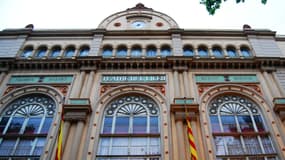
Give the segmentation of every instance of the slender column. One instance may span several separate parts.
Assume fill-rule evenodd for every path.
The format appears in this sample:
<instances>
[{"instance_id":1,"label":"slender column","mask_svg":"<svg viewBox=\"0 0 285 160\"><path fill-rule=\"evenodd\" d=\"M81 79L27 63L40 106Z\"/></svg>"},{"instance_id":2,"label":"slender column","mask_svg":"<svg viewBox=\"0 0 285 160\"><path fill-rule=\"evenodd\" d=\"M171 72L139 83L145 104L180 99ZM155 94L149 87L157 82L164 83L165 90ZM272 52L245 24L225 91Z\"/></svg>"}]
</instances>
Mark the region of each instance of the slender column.
<instances>
[{"instance_id":1,"label":"slender column","mask_svg":"<svg viewBox=\"0 0 285 160\"><path fill-rule=\"evenodd\" d=\"M190 93L189 82L188 73L185 69L183 72L184 86L185 97L190 97Z\"/></svg>"},{"instance_id":2,"label":"slender column","mask_svg":"<svg viewBox=\"0 0 285 160\"><path fill-rule=\"evenodd\" d=\"M131 48L129 46L127 49L127 56L131 57Z\"/></svg>"},{"instance_id":3,"label":"slender column","mask_svg":"<svg viewBox=\"0 0 285 160\"><path fill-rule=\"evenodd\" d=\"M82 132L84 127L84 123L83 121L79 121L78 120L77 125L76 131L74 136L72 145L69 157L69 160L77 160L77 158L79 147L81 142Z\"/></svg>"},{"instance_id":4,"label":"slender column","mask_svg":"<svg viewBox=\"0 0 285 160\"><path fill-rule=\"evenodd\" d=\"M266 72L268 71L264 71L263 74L264 77L266 82L267 86L271 86L269 87L268 87L271 93L271 94L273 97L277 97L278 95L279 94L275 92L273 88L272 88L274 84L273 85L269 83L271 83L268 73Z\"/></svg>"},{"instance_id":5,"label":"slender column","mask_svg":"<svg viewBox=\"0 0 285 160\"><path fill-rule=\"evenodd\" d=\"M64 121L63 133L62 140L62 144L63 152L66 144L66 142L67 136L69 132L71 123L69 122L71 121Z\"/></svg>"},{"instance_id":6,"label":"slender column","mask_svg":"<svg viewBox=\"0 0 285 160\"><path fill-rule=\"evenodd\" d=\"M157 56L161 56L161 49L159 48L157 48Z\"/></svg>"},{"instance_id":7,"label":"slender column","mask_svg":"<svg viewBox=\"0 0 285 160\"><path fill-rule=\"evenodd\" d=\"M177 160L182 160L186 159L185 154L184 150L185 151L184 137L183 124L182 118L180 121L180 119L176 121L176 128L178 144L178 156L180 157L177 157Z\"/></svg>"},{"instance_id":8,"label":"slender column","mask_svg":"<svg viewBox=\"0 0 285 160\"><path fill-rule=\"evenodd\" d=\"M0 85L1 85L6 75L6 73L5 72L1 72L0 77Z\"/></svg>"},{"instance_id":9,"label":"slender column","mask_svg":"<svg viewBox=\"0 0 285 160\"><path fill-rule=\"evenodd\" d=\"M199 56L198 52L198 48L196 46L194 49L194 57L195 57Z\"/></svg>"},{"instance_id":10,"label":"slender column","mask_svg":"<svg viewBox=\"0 0 285 160\"><path fill-rule=\"evenodd\" d=\"M75 87L73 89L73 93L74 97L71 98L78 98L80 95L82 86L85 78L85 73L86 75L85 71L81 71L78 81L77 85L72 86Z\"/></svg>"},{"instance_id":11,"label":"slender column","mask_svg":"<svg viewBox=\"0 0 285 160\"><path fill-rule=\"evenodd\" d=\"M178 71L176 70L174 70L174 74L172 75L174 75L173 80L174 78L174 86L175 88L174 89L175 97L180 97L180 90L179 85L180 87L179 82Z\"/></svg>"},{"instance_id":12,"label":"slender column","mask_svg":"<svg viewBox=\"0 0 285 160\"><path fill-rule=\"evenodd\" d=\"M214 57L215 55L214 56L211 46L209 49L208 47L209 57Z\"/></svg>"},{"instance_id":13,"label":"slender column","mask_svg":"<svg viewBox=\"0 0 285 160\"><path fill-rule=\"evenodd\" d=\"M115 57L116 57L117 48L114 48L112 52L112 56Z\"/></svg>"},{"instance_id":14,"label":"slender column","mask_svg":"<svg viewBox=\"0 0 285 160\"><path fill-rule=\"evenodd\" d=\"M77 45L77 47L75 47L75 52L73 56L79 56L80 54L80 49Z\"/></svg>"},{"instance_id":15,"label":"slender column","mask_svg":"<svg viewBox=\"0 0 285 160\"><path fill-rule=\"evenodd\" d=\"M237 52L237 53L240 57L244 57L243 56L240 49L238 47Z\"/></svg>"},{"instance_id":16,"label":"slender column","mask_svg":"<svg viewBox=\"0 0 285 160\"><path fill-rule=\"evenodd\" d=\"M142 57L146 57L146 48L142 48Z\"/></svg>"},{"instance_id":17,"label":"slender column","mask_svg":"<svg viewBox=\"0 0 285 160\"><path fill-rule=\"evenodd\" d=\"M86 85L85 90L83 94L84 99L85 98L89 97L91 91L92 83L93 85L94 73L95 75L94 71L91 71L89 75L88 80Z\"/></svg>"},{"instance_id":18,"label":"slender column","mask_svg":"<svg viewBox=\"0 0 285 160\"><path fill-rule=\"evenodd\" d=\"M283 89L278 77L277 78L276 72L272 72L272 75L274 80L277 84L277 88L278 88L281 95L281 96L285 96L285 92L284 89Z\"/></svg>"}]
</instances>

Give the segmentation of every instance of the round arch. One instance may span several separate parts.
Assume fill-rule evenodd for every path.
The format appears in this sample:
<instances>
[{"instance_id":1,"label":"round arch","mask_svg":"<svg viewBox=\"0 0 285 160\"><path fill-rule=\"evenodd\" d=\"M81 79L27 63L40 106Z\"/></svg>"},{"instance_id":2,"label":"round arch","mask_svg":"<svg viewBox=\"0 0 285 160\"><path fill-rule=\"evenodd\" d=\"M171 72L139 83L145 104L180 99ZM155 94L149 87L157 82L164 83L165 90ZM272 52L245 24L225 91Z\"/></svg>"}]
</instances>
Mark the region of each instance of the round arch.
<instances>
[{"instance_id":1,"label":"round arch","mask_svg":"<svg viewBox=\"0 0 285 160\"><path fill-rule=\"evenodd\" d=\"M268 130L272 131L273 135L277 135L280 134L280 130L276 124L276 118L271 114L275 112L273 110L270 106L271 102L263 97L260 93L253 89L249 87L239 85L231 84L228 84L224 85L217 85L210 88L200 96L200 111L201 119L200 117L201 122L204 126L203 128L204 132L203 132L205 148L207 149L206 152L210 153L209 155L209 159L214 159L216 158L213 150L214 149L213 145L212 134L210 127L211 124L209 118L209 114L208 107L210 103L211 102L219 96L221 96L229 94L240 96L250 100L258 105L260 111L263 116L264 120L264 123L268 129ZM282 137L278 136L276 137L272 137L274 142L276 145L276 150L280 150L280 147L284 146Z\"/></svg>"},{"instance_id":2,"label":"round arch","mask_svg":"<svg viewBox=\"0 0 285 160\"><path fill-rule=\"evenodd\" d=\"M160 112L160 117L161 131L160 135L162 144L161 148L161 152L169 151L170 142L168 138L166 139L162 137L170 137L169 134L169 129L168 125L170 122L169 116L168 103L166 97L158 91L148 86L142 85L123 85L111 89L104 93L98 100L93 109L95 111L95 115L94 113L91 118L91 122L89 127L92 128L89 133L87 137L95 139L99 139L99 135L102 127L101 123L104 116L104 112L107 105L113 101L121 96L134 94L135 95L140 95L145 96L151 99L156 103L159 108ZM90 153L96 153L98 148L98 144L94 141L88 141L91 143L86 146L87 147L85 151L93 151ZM88 154L89 152L86 155L91 157L85 157L83 158L90 159L94 159L96 156L96 154ZM164 159L169 159L169 157L164 157Z\"/></svg>"}]
</instances>

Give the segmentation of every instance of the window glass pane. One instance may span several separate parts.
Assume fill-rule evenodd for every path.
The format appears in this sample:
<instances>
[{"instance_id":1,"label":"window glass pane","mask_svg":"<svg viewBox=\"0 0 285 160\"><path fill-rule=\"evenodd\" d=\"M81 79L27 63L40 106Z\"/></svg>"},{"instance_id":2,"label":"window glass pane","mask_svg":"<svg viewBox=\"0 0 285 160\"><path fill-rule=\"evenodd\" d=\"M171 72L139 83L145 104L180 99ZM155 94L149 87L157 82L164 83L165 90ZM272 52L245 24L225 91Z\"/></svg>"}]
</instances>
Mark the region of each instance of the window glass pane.
<instances>
[{"instance_id":1,"label":"window glass pane","mask_svg":"<svg viewBox=\"0 0 285 160\"><path fill-rule=\"evenodd\" d=\"M222 115L224 116L221 116L222 125L224 130L224 132L237 132L237 129L235 120L234 116L228 116Z\"/></svg>"},{"instance_id":2,"label":"window glass pane","mask_svg":"<svg viewBox=\"0 0 285 160\"><path fill-rule=\"evenodd\" d=\"M51 125L53 118L51 117L46 117L43 125L40 133L47 134Z\"/></svg>"},{"instance_id":3,"label":"window glass pane","mask_svg":"<svg viewBox=\"0 0 285 160\"><path fill-rule=\"evenodd\" d=\"M244 154L240 139L239 137L231 136L225 136L227 137L223 137L227 146L228 154L231 155L237 155Z\"/></svg>"},{"instance_id":4,"label":"window glass pane","mask_svg":"<svg viewBox=\"0 0 285 160\"><path fill-rule=\"evenodd\" d=\"M89 49L88 48L84 48L80 50L80 52L79 56L88 56L89 52Z\"/></svg>"},{"instance_id":5,"label":"window glass pane","mask_svg":"<svg viewBox=\"0 0 285 160\"><path fill-rule=\"evenodd\" d=\"M161 56L164 57L168 56L172 53L171 52L169 48L165 48L161 50Z\"/></svg>"},{"instance_id":6,"label":"window glass pane","mask_svg":"<svg viewBox=\"0 0 285 160\"><path fill-rule=\"evenodd\" d=\"M32 134L37 133L39 126L41 122L41 118L30 118L28 121L28 122L25 128L24 134Z\"/></svg>"},{"instance_id":7,"label":"window glass pane","mask_svg":"<svg viewBox=\"0 0 285 160\"><path fill-rule=\"evenodd\" d=\"M116 120L115 129L115 133L128 133L129 129L129 117L117 117Z\"/></svg>"},{"instance_id":8,"label":"window glass pane","mask_svg":"<svg viewBox=\"0 0 285 160\"><path fill-rule=\"evenodd\" d=\"M0 122L0 134L3 133L3 132L5 128L7 123L8 123L9 117L3 117Z\"/></svg>"},{"instance_id":9,"label":"window glass pane","mask_svg":"<svg viewBox=\"0 0 285 160\"><path fill-rule=\"evenodd\" d=\"M113 118L111 117L105 117L104 122L103 133L111 133L112 129L112 124Z\"/></svg>"},{"instance_id":10,"label":"window glass pane","mask_svg":"<svg viewBox=\"0 0 285 160\"><path fill-rule=\"evenodd\" d=\"M242 132L254 132L254 129L252 121L250 116L249 115L247 116L238 116L238 119L240 127Z\"/></svg>"},{"instance_id":11,"label":"window glass pane","mask_svg":"<svg viewBox=\"0 0 285 160\"><path fill-rule=\"evenodd\" d=\"M147 138L131 138L130 141L130 154L133 155L142 155L147 154L148 150L147 152L147 142L148 142Z\"/></svg>"},{"instance_id":12,"label":"window glass pane","mask_svg":"<svg viewBox=\"0 0 285 160\"><path fill-rule=\"evenodd\" d=\"M261 136L261 138L262 144L266 154L276 153L273 147L271 140L269 136Z\"/></svg>"},{"instance_id":13,"label":"window glass pane","mask_svg":"<svg viewBox=\"0 0 285 160\"><path fill-rule=\"evenodd\" d=\"M111 155L128 155L128 138L113 138L113 143L112 148Z\"/></svg>"},{"instance_id":14,"label":"window glass pane","mask_svg":"<svg viewBox=\"0 0 285 160\"><path fill-rule=\"evenodd\" d=\"M150 119L150 133L159 133L158 118L157 116L151 116Z\"/></svg>"},{"instance_id":15,"label":"window glass pane","mask_svg":"<svg viewBox=\"0 0 285 160\"><path fill-rule=\"evenodd\" d=\"M244 57L250 57L251 56L249 50L245 48L243 48L242 47L241 52Z\"/></svg>"},{"instance_id":16,"label":"window glass pane","mask_svg":"<svg viewBox=\"0 0 285 160\"><path fill-rule=\"evenodd\" d=\"M102 56L105 57L111 57L112 55L112 49L104 49L102 53Z\"/></svg>"},{"instance_id":17,"label":"window glass pane","mask_svg":"<svg viewBox=\"0 0 285 160\"><path fill-rule=\"evenodd\" d=\"M131 54L132 57L137 57L141 56L142 51L140 50L142 49L137 48L136 49L132 49Z\"/></svg>"},{"instance_id":18,"label":"window glass pane","mask_svg":"<svg viewBox=\"0 0 285 160\"><path fill-rule=\"evenodd\" d=\"M261 148L258 141L257 137L249 136L245 137L244 136L244 141L247 153L250 154L261 154L262 152Z\"/></svg>"},{"instance_id":19,"label":"window glass pane","mask_svg":"<svg viewBox=\"0 0 285 160\"><path fill-rule=\"evenodd\" d=\"M41 57L45 56L47 49L41 49L37 52L36 57Z\"/></svg>"},{"instance_id":20,"label":"window glass pane","mask_svg":"<svg viewBox=\"0 0 285 160\"><path fill-rule=\"evenodd\" d=\"M257 127L258 131L263 132L261 131L265 131L265 130L262 119L260 115L255 115L254 117L253 115L255 123Z\"/></svg>"},{"instance_id":21,"label":"window glass pane","mask_svg":"<svg viewBox=\"0 0 285 160\"><path fill-rule=\"evenodd\" d=\"M101 138L100 141L99 149L99 153L97 154L102 155L108 155L109 154L110 144L110 140L112 139L108 138Z\"/></svg>"},{"instance_id":22,"label":"window glass pane","mask_svg":"<svg viewBox=\"0 0 285 160\"><path fill-rule=\"evenodd\" d=\"M63 56L68 57L72 57L74 55L75 51L75 49L68 49L65 53L65 55Z\"/></svg>"},{"instance_id":23,"label":"window glass pane","mask_svg":"<svg viewBox=\"0 0 285 160\"><path fill-rule=\"evenodd\" d=\"M148 49L147 52L147 57L155 57L156 55L156 50L154 49Z\"/></svg>"},{"instance_id":24,"label":"window glass pane","mask_svg":"<svg viewBox=\"0 0 285 160\"><path fill-rule=\"evenodd\" d=\"M15 145L16 141L16 139L3 139L0 145L0 155L11 155Z\"/></svg>"},{"instance_id":25,"label":"window glass pane","mask_svg":"<svg viewBox=\"0 0 285 160\"><path fill-rule=\"evenodd\" d=\"M218 155L225 155L226 153L224 142L223 137L215 136L217 137L214 137L216 151L217 156Z\"/></svg>"},{"instance_id":26,"label":"window glass pane","mask_svg":"<svg viewBox=\"0 0 285 160\"><path fill-rule=\"evenodd\" d=\"M220 125L219 123L218 116L212 116L214 115L210 116L211 125L212 129L212 133L213 131L214 133L217 132L221 132Z\"/></svg>"},{"instance_id":27,"label":"window glass pane","mask_svg":"<svg viewBox=\"0 0 285 160\"><path fill-rule=\"evenodd\" d=\"M223 57L222 51L219 49L213 49L213 53L215 57Z\"/></svg>"},{"instance_id":28,"label":"window glass pane","mask_svg":"<svg viewBox=\"0 0 285 160\"><path fill-rule=\"evenodd\" d=\"M118 49L117 54L118 57L126 57L127 55L127 49Z\"/></svg>"},{"instance_id":29,"label":"window glass pane","mask_svg":"<svg viewBox=\"0 0 285 160\"><path fill-rule=\"evenodd\" d=\"M184 56L193 56L194 54L193 50L191 49L184 49L183 54L184 52Z\"/></svg>"},{"instance_id":30,"label":"window glass pane","mask_svg":"<svg viewBox=\"0 0 285 160\"><path fill-rule=\"evenodd\" d=\"M149 149L149 153L150 155L155 154L160 154L160 139L158 138L150 138Z\"/></svg>"},{"instance_id":31,"label":"window glass pane","mask_svg":"<svg viewBox=\"0 0 285 160\"><path fill-rule=\"evenodd\" d=\"M33 144L33 140L31 139L21 139L17 146L15 151L15 155L29 155Z\"/></svg>"},{"instance_id":32,"label":"window glass pane","mask_svg":"<svg viewBox=\"0 0 285 160\"><path fill-rule=\"evenodd\" d=\"M208 51L205 49L198 49L199 56L203 57L207 57L208 55Z\"/></svg>"},{"instance_id":33,"label":"window glass pane","mask_svg":"<svg viewBox=\"0 0 285 160\"><path fill-rule=\"evenodd\" d=\"M133 133L146 133L147 129L147 118L145 117L134 117L133 120Z\"/></svg>"},{"instance_id":34,"label":"window glass pane","mask_svg":"<svg viewBox=\"0 0 285 160\"><path fill-rule=\"evenodd\" d=\"M60 56L59 55L61 50L59 49L53 49L51 55L49 56L54 57Z\"/></svg>"},{"instance_id":35,"label":"window glass pane","mask_svg":"<svg viewBox=\"0 0 285 160\"><path fill-rule=\"evenodd\" d=\"M233 49L228 49L227 52L229 57L237 57L236 51Z\"/></svg>"},{"instance_id":36,"label":"window glass pane","mask_svg":"<svg viewBox=\"0 0 285 160\"><path fill-rule=\"evenodd\" d=\"M46 139L44 138L37 138L36 146L35 147L33 153L33 155L41 155L44 148L45 142Z\"/></svg>"},{"instance_id":37,"label":"window glass pane","mask_svg":"<svg viewBox=\"0 0 285 160\"><path fill-rule=\"evenodd\" d=\"M25 49L21 55L21 57L23 57L28 58L26 57L32 56L33 49L31 48L27 48L29 49Z\"/></svg>"},{"instance_id":38,"label":"window glass pane","mask_svg":"<svg viewBox=\"0 0 285 160\"><path fill-rule=\"evenodd\" d=\"M12 134L17 134L19 133L24 121L24 118L22 117L14 117L11 122L8 129L7 133Z\"/></svg>"}]
</instances>

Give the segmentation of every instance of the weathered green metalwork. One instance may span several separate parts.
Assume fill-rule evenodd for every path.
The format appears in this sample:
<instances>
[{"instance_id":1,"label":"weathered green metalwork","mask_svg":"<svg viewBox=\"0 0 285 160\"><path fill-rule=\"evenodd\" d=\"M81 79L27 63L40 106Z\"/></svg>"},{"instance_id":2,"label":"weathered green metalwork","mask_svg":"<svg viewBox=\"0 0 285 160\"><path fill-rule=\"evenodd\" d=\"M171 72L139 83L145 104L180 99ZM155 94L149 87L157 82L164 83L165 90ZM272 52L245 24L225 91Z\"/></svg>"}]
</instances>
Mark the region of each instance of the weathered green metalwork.
<instances>
[{"instance_id":1,"label":"weathered green metalwork","mask_svg":"<svg viewBox=\"0 0 285 160\"><path fill-rule=\"evenodd\" d=\"M54 84L67 84L72 82L73 78L73 76L71 75L58 75L52 76L40 75L38 76L11 76L10 81L9 79L9 84L37 84L41 83Z\"/></svg>"},{"instance_id":2,"label":"weathered green metalwork","mask_svg":"<svg viewBox=\"0 0 285 160\"><path fill-rule=\"evenodd\" d=\"M199 83L222 83L227 82L244 83L257 83L259 82L257 76L255 75L196 75L195 78L196 82Z\"/></svg>"}]
</instances>

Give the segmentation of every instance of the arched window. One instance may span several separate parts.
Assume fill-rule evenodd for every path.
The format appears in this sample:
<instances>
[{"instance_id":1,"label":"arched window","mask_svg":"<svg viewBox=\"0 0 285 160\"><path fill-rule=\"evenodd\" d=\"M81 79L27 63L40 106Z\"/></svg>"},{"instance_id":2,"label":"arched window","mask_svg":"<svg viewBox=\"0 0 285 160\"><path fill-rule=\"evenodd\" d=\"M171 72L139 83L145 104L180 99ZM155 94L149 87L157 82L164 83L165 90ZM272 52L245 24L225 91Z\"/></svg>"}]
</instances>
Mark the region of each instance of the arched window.
<instances>
[{"instance_id":1,"label":"arched window","mask_svg":"<svg viewBox=\"0 0 285 160\"><path fill-rule=\"evenodd\" d=\"M155 57L157 54L157 50L155 46L149 46L147 47L146 56L149 57Z\"/></svg>"},{"instance_id":2,"label":"arched window","mask_svg":"<svg viewBox=\"0 0 285 160\"><path fill-rule=\"evenodd\" d=\"M88 46L84 46L82 47L81 48L79 54L80 57L88 56L89 52L89 50L90 50Z\"/></svg>"},{"instance_id":3,"label":"arched window","mask_svg":"<svg viewBox=\"0 0 285 160\"><path fill-rule=\"evenodd\" d=\"M216 46L217 47L213 47L212 50L214 56L218 58L224 57L223 56L222 49L220 47Z\"/></svg>"},{"instance_id":4,"label":"arched window","mask_svg":"<svg viewBox=\"0 0 285 160\"><path fill-rule=\"evenodd\" d=\"M46 55L47 49L47 47L43 46L41 47L37 50L35 57L37 58L40 58Z\"/></svg>"},{"instance_id":5,"label":"arched window","mask_svg":"<svg viewBox=\"0 0 285 160\"><path fill-rule=\"evenodd\" d=\"M125 46L119 46L117 50L117 55L115 56L120 57L126 57L127 55L127 47Z\"/></svg>"},{"instance_id":6,"label":"arched window","mask_svg":"<svg viewBox=\"0 0 285 160\"><path fill-rule=\"evenodd\" d=\"M200 46L198 49L198 53L200 57L208 57L209 56L207 48L204 46Z\"/></svg>"},{"instance_id":7,"label":"arched window","mask_svg":"<svg viewBox=\"0 0 285 160\"><path fill-rule=\"evenodd\" d=\"M33 51L33 47L31 46L27 46L27 48L26 46L21 54L21 57L26 58L30 57L31 56L32 56Z\"/></svg>"},{"instance_id":8,"label":"arched window","mask_svg":"<svg viewBox=\"0 0 285 160\"><path fill-rule=\"evenodd\" d=\"M113 49L112 46L111 46L107 45L109 46L105 46L103 47L102 56L105 57L111 57L113 53Z\"/></svg>"},{"instance_id":9,"label":"arched window","mask_svg":"<svg viewBox=\"0 0 285 160\"><path fill-rule=\"evenodd\" d=\"M49 97L45 95L39 94L31 94L19 98L8 105L6 109L2 113L0 119L0 159L4 158L4 159L20 157L24 157L34 159L39 159L43 152L44 146L48 132L52 122L56 107L54 100Z\"/></svg>"},{"instance_id":10,"label":"arched window","mask_svg":"<svg viewBox=\"0 0 285 160\"><path fill-rule=\"evenodd\" d=\"M247 58L252 56L252 54L251 54L249 49L246 47L241 47L240 51L241 50L242 57L243 56Z\"/></svg>"},{"instance_id":11,"label":"arched window","mask_svg":"<svg viewBox=\"0 0 285 160\"><path fill-rule=\"evenodd\" d=\"M69 48L68 46L64 53L64 57L70 57L74 56L75 52L75 47L71 46Z\"/></svg>"},{"instance_id":12,"label":"arched window","mask_svg":"<svg viewBox=\"0 0 285 160\"><path fill-rule=\"evenodd\" d=\"M54 58L60 56L61 48L58 46L57 46L53 48L50 54L51 55L49 56Z\"/></svg>"},{"instance_id":13,"label":"arched window","mask_svg":"<svg viewBox=\"0 0 285 160\"><path fill-rule=\"evenodd\" d=\"M229 57L234 57L232 58L237 57L238 57L238 55L235 48L233 47L228 47L227 49L227 53Z\"/></svg>"},{"instance_id":14,"label":"arched window","mask_svg":"<svg viewBox=\"0 0 285 160\"><path fill-rule=\"evenodd\" d=\"M164 57L172 55L171 54L171 50L170 46L166 45L165 45L161 47L161 51L159 52L161 52L161 56Z\"/></svg>"},{"instance_id":15,"label":"arched window","mask_svg":"<svg viewBox=\"0 0 285 160\"><path fill-rule=\"evenodd\" d=\"M109 104L105 110L104 115L103 123L99 142L99 146L96 159L102 160L113 159L112 158L125 160L132 159L157 160L161 158L160 135L159 110L157 105L154 101L147 97L143 96L136 95L134 96L127 96L121 97L113 101Z\"/></svg>"},{"instance_id":16,"label":"arched window","mask_svg":"<svg viewBox=\"0 0 285 160\"><path fill-rule=\"evenodd\" d=\"M183 55L186 56L194 56L193 47L188 45L186 46L184 46L183 49Z\"/></svg>"},{"instance_id":17,"label":"arched window","mask_svg":"<svg viewBox=\"0 0 285 160\"><path fill-rule=\"evenodd\" d=\"M225 95L216 98L210 102L209 106L209 110L211 125L212 132L215 145L216 154L216 158L220 160L239 159L256 159L258 156L258 160L264 160L268 159L273 160L277 159L277 153L275 149L270 136L269 131L266 126L262 115L257 104L246 98L235 95Z\"/></svg>"},{"instance_id":18,"label":"arched window","mask_svg":"<svg viewBox=\"0 0 285 160\"><path fill-rule=\"evenodd\" d=\"M134 46L131 50L131 56L134 57L140 57L142 54L142 50L140 46Z\"/></svg>"}]
</instances>

